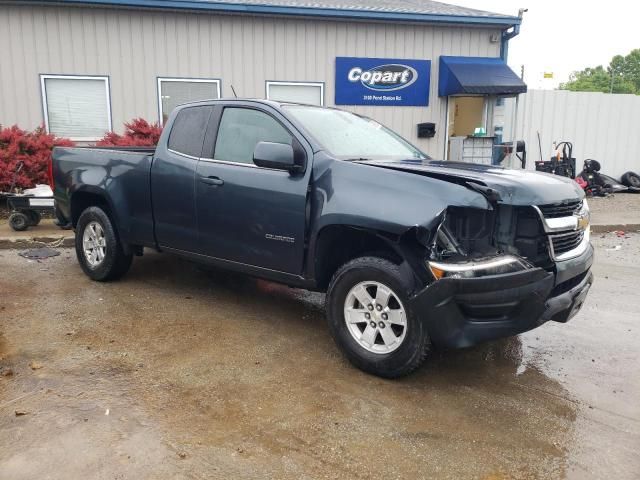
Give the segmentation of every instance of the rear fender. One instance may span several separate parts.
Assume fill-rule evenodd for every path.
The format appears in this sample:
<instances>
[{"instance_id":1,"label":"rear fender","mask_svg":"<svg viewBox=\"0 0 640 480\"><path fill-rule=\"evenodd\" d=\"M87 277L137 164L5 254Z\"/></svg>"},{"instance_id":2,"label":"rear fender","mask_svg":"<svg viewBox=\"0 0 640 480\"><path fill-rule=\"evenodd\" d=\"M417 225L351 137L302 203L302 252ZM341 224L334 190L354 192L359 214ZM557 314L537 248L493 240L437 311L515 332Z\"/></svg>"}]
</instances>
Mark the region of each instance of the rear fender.
<instances>
[{"instance_id":1,"label":"rear fender","mask_svg":"<svg viewBox=\"0 0 640 480\"><path fill-rule=\"evenodd\" d=\"M70 216L73 227L75 228L82 211L91 206L106 206L108 214L125 253L130 253L129 236L128 234L130 226L129 217L125 212L127 207L125 197L114 200L112 196L113 192L107 193L107 191L99 187L91 185L83 185L70 193Z\"/></svg>"}]
</instances>

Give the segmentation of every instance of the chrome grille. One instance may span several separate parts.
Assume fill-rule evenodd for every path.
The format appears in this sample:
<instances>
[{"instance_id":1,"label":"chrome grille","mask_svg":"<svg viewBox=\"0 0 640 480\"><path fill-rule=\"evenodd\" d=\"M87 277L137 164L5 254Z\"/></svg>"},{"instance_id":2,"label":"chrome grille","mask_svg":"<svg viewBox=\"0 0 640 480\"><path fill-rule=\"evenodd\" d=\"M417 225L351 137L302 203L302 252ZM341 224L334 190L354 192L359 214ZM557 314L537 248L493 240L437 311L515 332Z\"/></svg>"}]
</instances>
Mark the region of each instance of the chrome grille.
<instances>
[{"instance_id":1,"label":"chrome grille","mask_svg":"<svg viewBox=\"0 0 640 480\"><path fill-rule=\"evenodd\" d=\"M584 230L580 230L574 232L562 234L552 235L549 236L553 250L555 256L568 252L578 247L582 241L584 237Z\"/></svg>"},{"instance_id":2,"label":"chrome grille","mask_svg":"<svg viewBox=\"0 0 640 480\"><path fill-rule=\"evenodd\" d=\"M543 230L547 236L549 252L552 260L566 260L581 254L586 248L589 238L589 229L586 228L582 211L583 203L582 199L567 202L534 206L532 207L538 214L542 223Z\"/></svg>"},{"instance_id":3,"label":"chrome grille","mask_svg":"<svg viewBox=\"0 0 640 480\"><path fill-rule=\"evenodd\" d=\"M582 201L570 201L572 202L552 204L542 205L537 206L545 218L556 218L572 216L575 212L579 210L582 204Z\"/></svg>"}]
</instances>

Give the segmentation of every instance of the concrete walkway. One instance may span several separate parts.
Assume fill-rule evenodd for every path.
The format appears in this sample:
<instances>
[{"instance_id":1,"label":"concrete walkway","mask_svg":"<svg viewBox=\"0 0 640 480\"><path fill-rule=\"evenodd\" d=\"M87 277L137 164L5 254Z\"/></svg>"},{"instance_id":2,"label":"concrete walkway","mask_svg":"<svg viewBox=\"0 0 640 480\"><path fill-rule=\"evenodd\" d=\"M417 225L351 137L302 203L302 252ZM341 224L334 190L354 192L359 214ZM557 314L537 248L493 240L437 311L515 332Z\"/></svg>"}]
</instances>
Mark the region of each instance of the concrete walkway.
<instances>
[{"instance_id":1,"label":"concrete walkway","mask_svg":"<svg viewBox=\"0 0 640 480\"><path fill-rule=\"evenodd\" d=\"M640 194L619 194L601 198L589 198L589 203L592 215L591 220L593 233L599 233L622 230L626 232L635 231L640 231ZM53 220L45 219L37 226L22 232L16 232L11 229L7 219L0 219L0 249L13 248L31 248L48 244L56 246L72 247L74 242L74 232L70 230L63 230L53 224Z\"/></svg>"},{"instance_id":2,"label":"concrete walkway","mask_svg":"<svg viewBox=\"0 0 640 480\"><path fill-rule=\"evenodd\" d=\"M640 231L640 194L621 193L605 197L589 198L588 200L591 212L591 218L592 230L596 233L601 233L619 230L626 231Z\"/></svg>"},{"instance_id":3,"label":"concrete walkway","mask_svg":"<svg viewBox=\"0 0 640 480\"><path fill-rule=\"evenodd\" d=\"M62 230L54 224L52 219L43 219L39 225L34 227L29 227L26 231L16 232L10 227L7 219L0 219L0 249L15 248L30 248L47 245L70 247L74 245L74 234L73 230Z\"/></svg>"}]
</instances>

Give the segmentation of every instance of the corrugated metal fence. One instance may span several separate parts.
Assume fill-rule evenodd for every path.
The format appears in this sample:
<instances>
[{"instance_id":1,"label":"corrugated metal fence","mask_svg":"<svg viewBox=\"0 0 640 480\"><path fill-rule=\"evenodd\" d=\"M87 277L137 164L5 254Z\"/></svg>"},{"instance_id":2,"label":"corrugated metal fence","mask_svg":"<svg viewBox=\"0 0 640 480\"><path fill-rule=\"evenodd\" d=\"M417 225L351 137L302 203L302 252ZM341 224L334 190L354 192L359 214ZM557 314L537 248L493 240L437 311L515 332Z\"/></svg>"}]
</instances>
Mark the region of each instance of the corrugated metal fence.
<instances>
[{"instance_id":1,"label":"corrugated metal fence","mask_svg":"<svg viewBox=\"0 0 640 480\"><path fill-rule=\"evenodd\" d=\"M543 159L547 160L551 155L552 141L569 141L573 143L578 172L582 169L583 159L590 158L598 160L602 165L602 173L617 177L630 170L640 174L640 96L589 92L574 92L555 90L532 90L520 96L516 130L518 139L524 139L527 145L528 169L535 169L534 162L540 158L537 133L540 133ZM509 100L505 106L505 138L510 139L513 100Z\"/></svg>"}]
</instances>

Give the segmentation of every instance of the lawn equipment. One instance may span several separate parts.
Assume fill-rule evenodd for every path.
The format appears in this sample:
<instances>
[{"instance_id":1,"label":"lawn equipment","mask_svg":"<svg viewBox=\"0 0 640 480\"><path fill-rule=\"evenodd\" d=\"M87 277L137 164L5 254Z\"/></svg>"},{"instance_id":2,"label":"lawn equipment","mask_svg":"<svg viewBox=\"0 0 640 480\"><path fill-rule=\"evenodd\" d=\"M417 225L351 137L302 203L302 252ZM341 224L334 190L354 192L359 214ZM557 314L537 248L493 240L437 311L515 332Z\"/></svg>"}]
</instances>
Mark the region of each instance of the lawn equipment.
<instances>
[{"instance_id":1,"label":"lawn equipment","mask_svg":"<svg viewBox=\"0 0 640 480\"><path fill-rule=\"evenodd\" d=\"M583 169L578 176L576 180L585 191L588 196L606 196L613 193L640 193L640 187L630 186L625 185L619 182L615 179L607 175L600 173L601 165L597 160L587 159L584 162Z\"/></svg>"},{"instance_id":2,"label":"lawn equipment","mask_svg":"<svg viewBox=\"0 0 640 480\"><path fill-rule=\"evenodd\" d=\"M536 161L536 170L542 172L549 173L573 179L576 177L576 160L573 156L573 145L571 142L563 141L554 146L555 155L548 161L543 161L541 147L540 148L540 161Z\"/></svg>"},{"instance_id":3,"label":"lawn equipment","mask_svg":"<svg viewBox=\"0 0 640 480\"><path fill-rule=\"evenodd\" d=\"M31 226L35 226L39 224L43 213L54 213L54 204L53 191L49 185L38 184L33 188L24 190L20 193L15 193L15 185L17 176L22 169L24 164L21 161L16 168L9 192L0 192L0 195L5 196L10 211L9 222L12 229L16 231L23 231L27 229Z\"/></svg>"}]
</instances>

